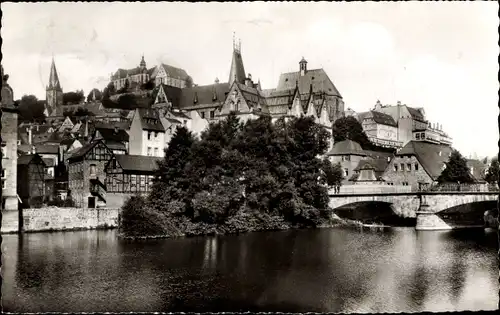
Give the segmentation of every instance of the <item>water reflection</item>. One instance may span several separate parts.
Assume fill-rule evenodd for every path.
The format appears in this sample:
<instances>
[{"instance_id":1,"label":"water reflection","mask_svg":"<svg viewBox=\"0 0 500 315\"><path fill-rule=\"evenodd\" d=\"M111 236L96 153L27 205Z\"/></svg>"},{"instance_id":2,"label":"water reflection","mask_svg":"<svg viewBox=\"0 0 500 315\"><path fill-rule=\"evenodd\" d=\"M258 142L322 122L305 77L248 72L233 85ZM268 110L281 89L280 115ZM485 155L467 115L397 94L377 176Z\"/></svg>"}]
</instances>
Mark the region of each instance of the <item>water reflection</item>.
<instances>
[{"instance_id":1,"label":"water reflection","mask_svg":"<svg viewBox=\"0 0 500 315\"><path fill-rule=\"evenodd\" d=\"M416 231L407 227L382 232L344 229L300 230L277 232L252 233L239 235L131 242L118 239L114 231L92 231L14 235L5 235L2 245L4 264L3 306L6 311L27 312L83 312L192 311L393 312L441 311L450 310L494 310L497 306L496 234L482 231L446 232Z\"/></svg>"}]
</instances>

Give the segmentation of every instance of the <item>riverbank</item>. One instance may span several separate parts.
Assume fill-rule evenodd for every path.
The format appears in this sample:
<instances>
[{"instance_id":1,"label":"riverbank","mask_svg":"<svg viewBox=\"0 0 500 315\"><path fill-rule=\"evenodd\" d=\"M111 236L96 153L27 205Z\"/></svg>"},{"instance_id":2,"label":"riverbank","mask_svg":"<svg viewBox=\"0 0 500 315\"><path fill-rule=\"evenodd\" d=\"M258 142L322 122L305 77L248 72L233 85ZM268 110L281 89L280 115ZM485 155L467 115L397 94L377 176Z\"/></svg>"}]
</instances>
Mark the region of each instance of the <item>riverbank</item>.
<instances>
[{"instance_id":1,"label":"riverbank","mask_svg":"<svg viewBox=\"0 0 500 315\"><path fill-rule=\"evenodd\" d=\"M389 228L390 226L379 224L366 224L360 221L345 219L339 217L333 213L326 219L320 219L315 226L299 224L293 224L284 220L281 216L273 216L268 214L256 213L246 213L242 212L231 218L226 222L222 224L209 224L201 222L192 222L185 217L171 218L167 224L162 224L167 226L165 233L145 235L128 235L120 228L118 232L118 237L130 240L171 238L203 236L241 234L251 232L274 231L280 231L294 229L315 229L341 227L352 227L357 228L380 229Z\"/></svg>"}]
</instances>

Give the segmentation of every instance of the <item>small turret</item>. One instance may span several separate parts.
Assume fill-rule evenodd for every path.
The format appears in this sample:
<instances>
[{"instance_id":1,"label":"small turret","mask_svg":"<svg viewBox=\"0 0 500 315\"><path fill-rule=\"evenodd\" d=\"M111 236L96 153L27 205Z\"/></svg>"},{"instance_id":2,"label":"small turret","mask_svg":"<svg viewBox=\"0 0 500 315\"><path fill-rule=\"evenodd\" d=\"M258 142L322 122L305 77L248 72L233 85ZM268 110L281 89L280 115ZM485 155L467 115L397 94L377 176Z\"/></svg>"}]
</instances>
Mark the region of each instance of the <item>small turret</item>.
<instances>
[{"instance_id":1,"label":"small turret","mask_svg":"<svg viewBox=\"0 0 500 315\"><path fill-rule=\"evenodd\" d=\"M141 60L140 64L140 68L142 69L146 69L146 63L144 57L144 56L143 54Z\"/></svg>"},{"instance_id":2,"label":"small turret","mask_svg":"<svg viewBox=\"0 0 500 315\"><path fill-rule=\"evenodd\" d=\"M307 62L303 56L300 62L299 61L300 71L300 75L303 76L306 74L307 70Z\"/></svg>"}]
</instances>

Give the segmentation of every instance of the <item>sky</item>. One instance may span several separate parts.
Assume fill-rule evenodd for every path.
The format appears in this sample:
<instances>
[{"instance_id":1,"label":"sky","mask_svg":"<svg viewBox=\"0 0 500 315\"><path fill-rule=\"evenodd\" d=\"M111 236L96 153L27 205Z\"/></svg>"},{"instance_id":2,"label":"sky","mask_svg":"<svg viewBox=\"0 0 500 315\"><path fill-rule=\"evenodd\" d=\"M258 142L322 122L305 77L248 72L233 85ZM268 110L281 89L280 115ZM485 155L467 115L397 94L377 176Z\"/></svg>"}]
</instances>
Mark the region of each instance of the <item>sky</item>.
<instances>
[{"instance_id":1,"label":"sky","mask_svg":"<svg viewBox=\"0 0 500 315\"><path fill-rule=\"evenodd\" d=\"M109 81L110 74L120 68L135 68L144 54L148 69L161 62L185 69L197 85L212 84L216 78L227 83L230 67L234 32L240 41L245 70L266 89L276 87L280 73L298 71L300 58L305 57L309 69L323 68L342 95L346 107L359 112L371 109L379 99L384 104L395 104L399 101L412 107L423 107L429 121L440 123L453 139L453 145L464 155L492 156L498 154L498 53L498 2L315 2L303 3L281 2L225 3L2 3L2 63L17 100L25 94L33 94L44 100L51 60L53 56L64 92L83 89L86 94L94 87L103 89Z\"/></svg>"}]
</instances>

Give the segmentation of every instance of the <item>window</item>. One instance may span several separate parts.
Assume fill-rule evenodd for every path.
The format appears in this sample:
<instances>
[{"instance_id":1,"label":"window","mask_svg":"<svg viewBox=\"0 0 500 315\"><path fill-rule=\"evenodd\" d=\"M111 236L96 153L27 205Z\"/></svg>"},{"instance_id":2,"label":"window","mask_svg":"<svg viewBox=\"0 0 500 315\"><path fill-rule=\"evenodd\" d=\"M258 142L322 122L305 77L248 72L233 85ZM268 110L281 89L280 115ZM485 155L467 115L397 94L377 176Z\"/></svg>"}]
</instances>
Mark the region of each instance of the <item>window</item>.
<instances>
[{"instance_id":1,"label":"window","mask_svg":"<svg viewBox=\"0 0 500 315\"><path fill-rule=\"evenodd\" d=\"M205 117L205 112L203 111L199 114L201 114L201 118L204 119Z\"/></svg>"},{"instance_id":2,"label":"window","mask_svg":"<svg viewBox=\"0 0 500 315\"><path fill-rule=\"evenodd\" d=\"M159 156L158 153L158 148L154 148L154 156Z\"/></svg>"},{"instance_id":3,"label":"window","mask_svg":"<svg viewBox=\"0 0 500 315\"><path fill-rule=\"evenodd\" d=\"M148 140L151 140L151 136L152 132L150 131L148 131L148 137L147 135Z\"/></svg>"},{"instance_id":4,"label":"window","mask_svg":"<svg viewBox=\"0 0 500 315\"><path fill-rule=\"evenodd\" d=\"M131 186L135 186L136 184L136 175L131 175Z\"/></svg>"},{"instance_id":5,"label":"window","mask_svg":"<svg viewBox=\"0 0 500 315\"><path fill-rule=\"evenodd\" d=\"M140 175L140 186L145 186L145 175Z\"/></svg>"},{"instance_id":6,"label":"window","mask_svg":"<svg viewBox=\"0 0 500 315\"><path fill-rule=\"evenodd\" d=\"M210 112L210 118L213 119L215 118L215 111L213 110L211 111Z\"/></svg>"},{"instance_id":7,"label":"window","mask_svg":"<svg viewBox=\"0 0 500 315\"><path fill-rule=\"evenodd\" d=\"M6 169L2 169L1 173L1 177L2 179L6 177Z\"/></svg>"},{"instance_id":8,"label":"window","mask_svg":"<svg viewBox=\"0 0 500 315\"><path fill-rule=\"evenodd\" d=\"M151 156L152 152L152 148L150 147L148 147L147 150L147 156Z\"/></svg>"},{"instance_id":9,"label":"window","mask_svg":"<svg viewBox=\"0 0 500 315\"><path fill-rule=\"evenodd\" d=\"M344 171L344 176L347 177L348 175L348 168L345 168Z\"/></svg>"},{"instance_id":10,"label":"window","mask_svg":"<svg viewBox=\"0 0 500 315\"><path fill-rule=\"evenodd\" d=\"M157 139L158 137L158 132L154 132L154 138Z\"/></svg>"},{"instance_id":11,"label":"window","mask_svg":"<svg viewBox=\"0 0 500 315\"><path fill-rule=\"evenodd\" d=\"M4 146L3 145L1 149L2 157L3 158L7 158L7 148Z\"/></svg>"},{"instance_id":12,"label":"window","mask_svg":"<svg viewBox=\"0 0 500 315\"><path fill-rule=\"evenodd\" d=\"M403 171L404 171L404 163L401 163L400 166L400 170Z\"/></svg>"},{"instance_id":13,"label":"window","mask_svg":"<svg viewBox=\"0 0 500 315\"><path fill-rule=\"evenodd\" d=\"M415 171L418 171L418 163L415 163L414 166Z\"/></svg>"},{"instance_id":14,"label":"window","mask_svg":"<svg viewBox=\"0 0 500 315\"><path fill-rule=\"evenodd\" d=\"M414 136L416 136L416 140L420 140L420 134L418 133Z\"/></svg>"},{"instance_id":15,"label":"window","mask_svg":"<svg viewBox=\"0 0 500 315\"><path fill-rule=\"evenodd\" d=\"M421 133L420 136L423 141L425 138L425 133Z\"/></svg>"},{"instance_id":16,"label":"window","mask_svg":"<svg viewBox=\"0 0 500 315\"><path fill-rule=\"evenodd\" d=\"M151 175L149 176L148 177L148 185L151 187L153 184L153 176Z\"/></svg>"},{"instance_id":17,"label":"window","mask_svg":"<svg viewBox=\"0 0 500 315\"><path fill-rule=\"evenodd\" d=\"M5 180L2 180L2 189L5 189Z\"/></svg>"},{"instance_id":18,"label":"window","mask_svg":"<svg viewBox=\"0 0 500 315\"><path fill-rule=\"evenodd\" d=\"M398 170L398 165L396 164L394 164L394 171L397 172Z\"/></svg>"},{"instance_id":19,"label":"window","mask_svg":"<svg viewBox=\"0 0 500 315\"><path fill-rule=\"evenodd\" d=\"M411 163L408 163L407 166L407 171L411 171Z\"/></svg>"},{"instance_id":20,"label":"window","mask_svg":"<svg viewBox=\"0 0 500 315\"><path fill-rule=\"evenodd\" d=\"M342 156L343 161L350 161L350 156L348 155L344 156Z\"/></svg>"}]
</instances>

